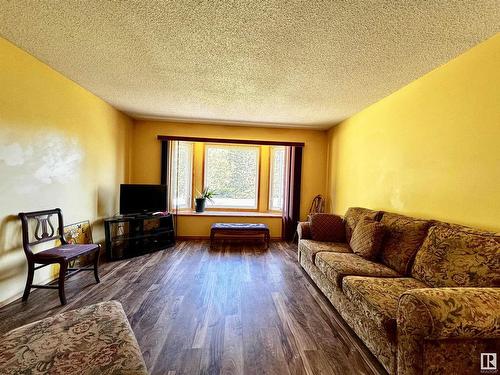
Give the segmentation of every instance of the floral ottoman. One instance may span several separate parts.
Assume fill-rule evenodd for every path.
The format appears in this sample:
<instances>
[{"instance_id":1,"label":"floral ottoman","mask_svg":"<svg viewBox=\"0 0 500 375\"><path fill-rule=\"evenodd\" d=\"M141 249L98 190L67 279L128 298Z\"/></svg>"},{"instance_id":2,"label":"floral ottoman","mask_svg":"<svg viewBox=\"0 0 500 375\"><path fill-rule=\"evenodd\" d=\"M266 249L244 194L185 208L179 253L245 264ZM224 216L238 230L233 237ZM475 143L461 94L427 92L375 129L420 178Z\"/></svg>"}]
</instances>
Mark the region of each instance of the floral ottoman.
<instances>
[{"instance_id":1,"label":"floral ottoman","mask_svg":"<svg viewBox=\"0 0 500 375\"><path fill-rule=\"evenodd\" d=\"M115 301L108 301L67 312L29 324L13 330L0 337L0 374L99 374L122 374L129 375L148 374L143 358L135 337L120 303Z\"/></svg>"}]
</instances>

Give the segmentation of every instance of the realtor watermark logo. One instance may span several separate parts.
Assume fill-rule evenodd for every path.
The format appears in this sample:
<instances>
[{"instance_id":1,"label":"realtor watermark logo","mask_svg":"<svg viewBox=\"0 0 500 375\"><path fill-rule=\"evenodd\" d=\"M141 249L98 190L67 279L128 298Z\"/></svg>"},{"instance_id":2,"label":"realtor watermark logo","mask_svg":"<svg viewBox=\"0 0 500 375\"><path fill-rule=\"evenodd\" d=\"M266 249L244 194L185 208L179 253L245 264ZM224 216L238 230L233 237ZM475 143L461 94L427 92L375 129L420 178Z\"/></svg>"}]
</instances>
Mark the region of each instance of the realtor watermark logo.
<instances>
[{"instance_id":1,"label":"realtor watermark logo","mask_svg":"<svg viewBox=\"0 0 500 375\"><path fill-rule=\"evenodd\" d=\"M492 374L497 373L497 353L481 353L481 361L480 365L481 373L490 373Z\"/></svg>"}]
</instances>

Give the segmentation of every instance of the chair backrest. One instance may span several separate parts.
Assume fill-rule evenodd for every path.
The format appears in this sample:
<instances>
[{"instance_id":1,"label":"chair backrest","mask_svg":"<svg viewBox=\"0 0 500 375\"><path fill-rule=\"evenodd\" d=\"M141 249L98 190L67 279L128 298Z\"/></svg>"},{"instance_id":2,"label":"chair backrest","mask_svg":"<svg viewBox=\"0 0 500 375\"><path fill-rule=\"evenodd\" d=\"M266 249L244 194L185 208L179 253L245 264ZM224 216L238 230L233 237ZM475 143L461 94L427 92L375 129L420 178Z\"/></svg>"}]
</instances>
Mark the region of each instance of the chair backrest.
<instances>
[{"instance_id":1,"label":"chair backrest","mask_svg":"<svg viewBox=\"0 0 500 375\"><path fill-rule=\"evenodd\" d=\"M23 247L26 254L29 257L33 255L32 246L34 246L49 241L59 240L62 244L66 244L66 243L63 233L63 219L61 209L57 208L55 209L31 212L23 212L18 215L22 223L22 231ZM55 215L57 219L56 225L52 221Z\"/></svg>"}]
</instances>

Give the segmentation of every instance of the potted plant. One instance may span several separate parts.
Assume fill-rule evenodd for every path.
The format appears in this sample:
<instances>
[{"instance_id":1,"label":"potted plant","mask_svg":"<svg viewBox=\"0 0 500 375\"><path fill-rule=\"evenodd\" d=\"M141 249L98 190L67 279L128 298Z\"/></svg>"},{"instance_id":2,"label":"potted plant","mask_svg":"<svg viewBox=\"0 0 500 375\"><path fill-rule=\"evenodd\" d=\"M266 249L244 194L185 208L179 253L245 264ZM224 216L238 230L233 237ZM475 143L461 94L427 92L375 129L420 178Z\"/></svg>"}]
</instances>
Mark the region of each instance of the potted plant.
<instances>
[{"instance_id":1,"label":"potted plant","mask_svg":"<svg viewBox=\"0 0 500 375\"><path fill-rule=\"evenodd\" d=\"M198 190L198 193L195 199L195 208L196 212L204 212L207 198L210 202L214 203L212 198L216 195L215 191L209 188L210 187L205 187L200 193Z\"/></svg>"}]
</instances>

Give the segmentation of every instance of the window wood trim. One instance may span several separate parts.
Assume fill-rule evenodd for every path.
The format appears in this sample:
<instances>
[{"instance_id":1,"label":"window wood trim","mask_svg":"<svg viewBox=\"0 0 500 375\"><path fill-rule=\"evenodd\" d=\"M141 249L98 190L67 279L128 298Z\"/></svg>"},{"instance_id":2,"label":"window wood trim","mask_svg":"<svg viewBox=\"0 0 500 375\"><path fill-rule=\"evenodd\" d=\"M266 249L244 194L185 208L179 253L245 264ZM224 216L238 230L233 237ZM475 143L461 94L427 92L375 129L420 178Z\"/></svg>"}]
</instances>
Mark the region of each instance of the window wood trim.
<instances>
[{"instance_id":1,"label":"window wood trim","mask_svg":"<svg viewBox=\"0 0 500 375\"><path fill-rule=\"evenodd\" d=\"M196 217L194 216L203 217L253 217L272 218L281 219L282 217L281 213L273 212L247 211L239 210L235 211L223 210L225 211L213 210L206 210L203 212L199 213L192 210L180 210L175 214L179 216L183 216Z\"/></svg>"},{"instance_id":2,"label":"window wood trim","mask_svg":"<svg viewBox=\"0 0 500 375\"><path fill-rule=\"evenodd\" d=\"M261 146L261 145L278 146L283 146L304 147L306 143L300 142L276 141L257 140L239 139L213 138L193 137L177 136L157 135L157 139L161 141L165 141L172 140L180 141L199 142L208 143L239 144Z\"/></svg>"}]
</instances>

